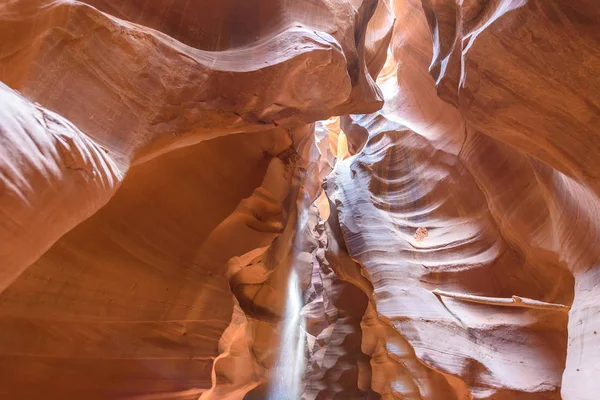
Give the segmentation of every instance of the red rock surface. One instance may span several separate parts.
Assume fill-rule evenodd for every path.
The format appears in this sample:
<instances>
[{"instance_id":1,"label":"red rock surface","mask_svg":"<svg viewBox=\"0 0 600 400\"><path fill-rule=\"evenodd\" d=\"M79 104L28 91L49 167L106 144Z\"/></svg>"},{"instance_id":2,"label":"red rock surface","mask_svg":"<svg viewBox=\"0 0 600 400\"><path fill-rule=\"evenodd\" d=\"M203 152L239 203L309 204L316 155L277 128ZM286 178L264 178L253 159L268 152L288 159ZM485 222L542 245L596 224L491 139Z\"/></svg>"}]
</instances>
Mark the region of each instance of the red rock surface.
<instances>
[{"instance_id":1,"label":"red rock surface","mask_svg":"<svg viewBox=\"0 0 600 400\"><path fill-rule=\"evenodd\" d=\"M526 399L596 400L600 387L600 130L600 6L591 0L257 0L242 1L58 0L5 0L0 7L0 399L264 399L275 378L290 269L298 271L302 292L306 359L300 391L303 399L513 400Z\"/></svg>"}]
</instances>

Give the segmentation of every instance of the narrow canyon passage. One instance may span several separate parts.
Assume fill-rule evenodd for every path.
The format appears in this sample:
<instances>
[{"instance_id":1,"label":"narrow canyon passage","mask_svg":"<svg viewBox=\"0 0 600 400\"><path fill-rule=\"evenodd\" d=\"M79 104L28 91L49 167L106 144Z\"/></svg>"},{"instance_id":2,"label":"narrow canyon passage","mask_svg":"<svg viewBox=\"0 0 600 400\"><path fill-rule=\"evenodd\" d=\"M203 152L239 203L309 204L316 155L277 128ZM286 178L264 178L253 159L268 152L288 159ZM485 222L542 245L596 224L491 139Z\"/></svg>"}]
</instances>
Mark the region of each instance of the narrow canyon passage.
<instances>
[{"instance_id":1,"label":"narrow canyon passage","mask_svg":"<svg viewBox=\"0 0 600 400\"><path fill-rule=\"evenodd\" d=\"M21 400L206 400L221 399L598 400L600 385L600 6L592 0L9 0L0 3L0 399Z\"/></svg>"}]
</instances>

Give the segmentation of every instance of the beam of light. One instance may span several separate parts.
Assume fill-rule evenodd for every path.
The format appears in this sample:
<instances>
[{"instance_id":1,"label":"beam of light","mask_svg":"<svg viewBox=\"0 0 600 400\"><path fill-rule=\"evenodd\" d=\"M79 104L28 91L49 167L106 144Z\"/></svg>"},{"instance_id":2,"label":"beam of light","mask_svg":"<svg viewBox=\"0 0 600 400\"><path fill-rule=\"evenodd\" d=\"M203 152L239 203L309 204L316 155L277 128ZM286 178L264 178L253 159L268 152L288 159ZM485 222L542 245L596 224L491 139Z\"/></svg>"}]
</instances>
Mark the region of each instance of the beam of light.
<instances>
[{"instance_id":1,"label":"beam of light","mask_svg":"<svg viewBox=\"0 0 600 400\"><path fill-rule=\"evenodd\" d=\"M305 345L306 341L305 322L301 312L303 305L303 299L298 274L293 264L288 279L285 310L281 331L279 356L272 375L268 399L273 400L297 400L301 398L302 390L302 379L305 367ZM300 216L299 227L305 226L307 218L307 211L303 210Z\"/></svg>"}]
</instances>

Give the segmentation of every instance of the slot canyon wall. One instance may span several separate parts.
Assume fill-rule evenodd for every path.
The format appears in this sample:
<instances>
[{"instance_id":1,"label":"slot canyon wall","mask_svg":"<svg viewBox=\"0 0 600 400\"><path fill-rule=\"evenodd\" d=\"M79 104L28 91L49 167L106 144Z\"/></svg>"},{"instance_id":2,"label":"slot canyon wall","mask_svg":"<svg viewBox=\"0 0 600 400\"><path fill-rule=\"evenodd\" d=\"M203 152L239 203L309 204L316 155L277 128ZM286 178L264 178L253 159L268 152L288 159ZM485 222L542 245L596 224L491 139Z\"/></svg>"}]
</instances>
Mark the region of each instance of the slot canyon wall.
<instances>
[{"instance_id":1,"label":"slot canyon wall","mask_svg":"<svg viewBox=\"0 0 600 400\"><path fill-rule=\"evenodd\" d=\"M3 0L0 13L0 399L58 399L204 400L268 398L279 350L290 271L297 271L301 287L305 362L300 388L302 399L513 400L598 400L600 383L600 5L591 0Z\"/></svg>"}]
</instances>

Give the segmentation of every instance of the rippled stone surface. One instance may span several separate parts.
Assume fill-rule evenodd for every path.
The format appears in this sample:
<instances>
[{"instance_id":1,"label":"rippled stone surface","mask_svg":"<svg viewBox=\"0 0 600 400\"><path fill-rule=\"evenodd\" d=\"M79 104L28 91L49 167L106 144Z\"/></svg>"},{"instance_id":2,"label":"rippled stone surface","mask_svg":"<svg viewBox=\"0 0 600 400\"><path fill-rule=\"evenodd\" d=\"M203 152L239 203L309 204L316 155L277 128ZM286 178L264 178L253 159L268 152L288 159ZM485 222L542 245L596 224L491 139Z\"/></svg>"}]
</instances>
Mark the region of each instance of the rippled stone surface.
<instances>
[{"instance_id":1,"label":"rippled stone surface","mask_svg":"<svg viewBox=\"0 0 600 400\"><path fill-rule=\"evenodd\" d=\"M265 399L274 378L290 268L296 269L302 291L306 364L301 389L303 399L546 399L595 400L600 389L600 306L599 135L600 7L591 0L251 0L247 1L169 0L7 0L0 5L0 395L10 399ZM533 300L518 307L505 306L513 297ZM552 305L543 309L526 307L538 301Z\"/></svg>"}]
</instances>

